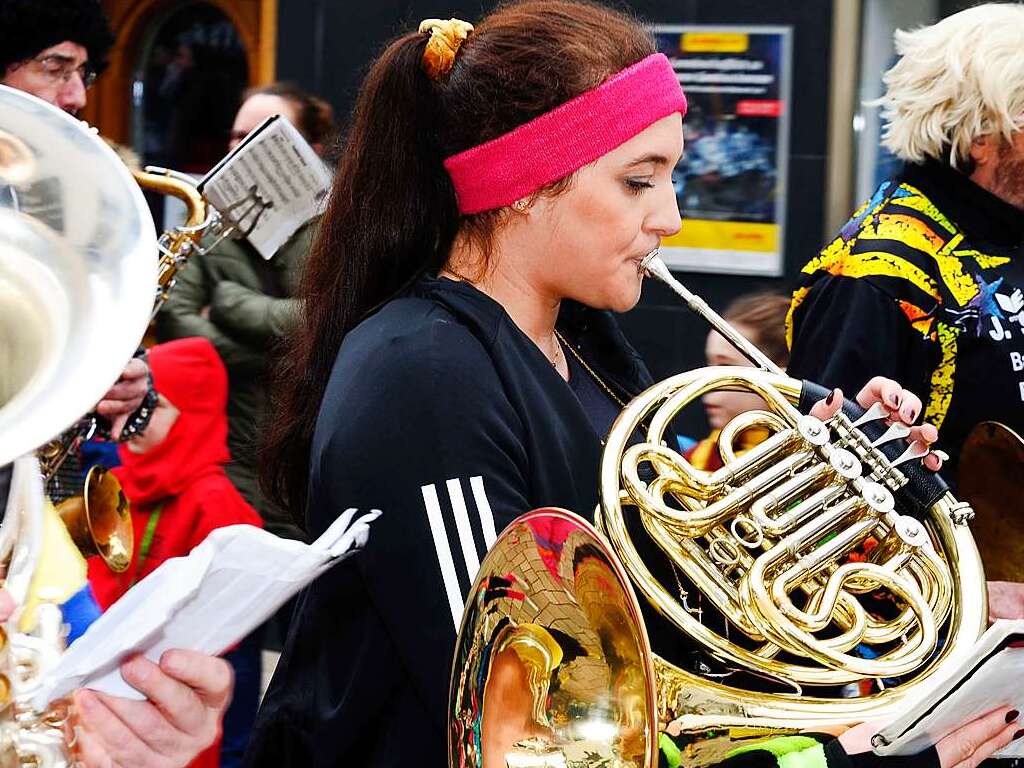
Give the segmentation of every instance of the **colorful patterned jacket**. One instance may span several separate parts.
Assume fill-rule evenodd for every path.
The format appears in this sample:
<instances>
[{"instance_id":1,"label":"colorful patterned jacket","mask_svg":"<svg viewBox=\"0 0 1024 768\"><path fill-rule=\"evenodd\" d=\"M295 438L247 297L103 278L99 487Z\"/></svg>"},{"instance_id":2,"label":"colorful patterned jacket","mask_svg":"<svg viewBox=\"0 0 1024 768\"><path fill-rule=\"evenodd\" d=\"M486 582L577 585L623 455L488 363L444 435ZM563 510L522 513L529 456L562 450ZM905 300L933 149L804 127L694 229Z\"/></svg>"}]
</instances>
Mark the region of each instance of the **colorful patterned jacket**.
<instances>
[{"instance_id":1,"label":"colorful patterned jacket","mask_svg":"<svg viewBox=\"0 0 1024 768\"><path fill-rule=\"evenodd\" d=\"M789 314L790 374L854 393L874 375L887 375L922 396L925 420L940 426L940 445L953 456L947 468L951 477L961 445L972 427L983 420L999 420L1021 432L1024 425L1024 214L973 183L968 177L941 163L929 162L922 165L907 165L899 178L885 182L821 252L806 265Z\"/></svg>"}]
</instances>

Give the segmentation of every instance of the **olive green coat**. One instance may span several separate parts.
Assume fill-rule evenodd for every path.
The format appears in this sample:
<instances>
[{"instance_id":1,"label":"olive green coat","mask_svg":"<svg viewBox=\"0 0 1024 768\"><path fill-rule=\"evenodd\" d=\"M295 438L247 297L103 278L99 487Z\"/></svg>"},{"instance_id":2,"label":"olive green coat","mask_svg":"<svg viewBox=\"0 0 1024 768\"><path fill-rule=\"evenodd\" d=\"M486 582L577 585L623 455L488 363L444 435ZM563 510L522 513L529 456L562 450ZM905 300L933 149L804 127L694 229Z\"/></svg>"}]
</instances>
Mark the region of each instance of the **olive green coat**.
<instances>
[{"instance_id":1,"label":"olive green coat","mask_svg":"<svg viewBox=\"0 0 1024 768\"><path fill-rule=\"evenodd\" d=\"M273 345L290 329L298 313L298 300L294 296L315 228L315 220L303 227L267 262L247 242L225 239L206 254L194 254L178 274L176 283L157 318L156 330L159 341L198 336L209 338L219 353L229 373L228 442L232 457L226 472L244 497L260 512L268 531L291 538L302 538L301 530L291 522L290 516L264 499L258 488L258 452L267 416L267 369Z\"/></svg>"}]
</instances>

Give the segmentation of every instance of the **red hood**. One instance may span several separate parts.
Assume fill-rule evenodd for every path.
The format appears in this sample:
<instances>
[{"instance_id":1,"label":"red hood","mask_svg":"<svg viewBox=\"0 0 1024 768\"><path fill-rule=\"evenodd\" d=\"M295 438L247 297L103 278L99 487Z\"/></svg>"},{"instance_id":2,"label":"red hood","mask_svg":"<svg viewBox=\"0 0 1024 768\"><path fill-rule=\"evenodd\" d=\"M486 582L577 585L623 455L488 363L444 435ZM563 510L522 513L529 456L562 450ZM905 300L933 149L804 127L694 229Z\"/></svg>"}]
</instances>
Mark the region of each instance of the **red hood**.
<instances>
[{"instance_id":1,"label":"red hood","mask_svg":"<svg viewBox=\"0 0 1024 768\"><path fill-rule=\"evenodd\" d=\"M203 338L186 338L158 345L150 349L147 357L156 390L179 409L180 415L164 441L143 454L132 453L124 444L118 448L122 466L114 471L132 503L139 506L149 506L167 497L180 495L186 487L230 460L227 444L227 425L226 410L228 382L225 368L211 343Z\"/></svg>"}]
</instances>

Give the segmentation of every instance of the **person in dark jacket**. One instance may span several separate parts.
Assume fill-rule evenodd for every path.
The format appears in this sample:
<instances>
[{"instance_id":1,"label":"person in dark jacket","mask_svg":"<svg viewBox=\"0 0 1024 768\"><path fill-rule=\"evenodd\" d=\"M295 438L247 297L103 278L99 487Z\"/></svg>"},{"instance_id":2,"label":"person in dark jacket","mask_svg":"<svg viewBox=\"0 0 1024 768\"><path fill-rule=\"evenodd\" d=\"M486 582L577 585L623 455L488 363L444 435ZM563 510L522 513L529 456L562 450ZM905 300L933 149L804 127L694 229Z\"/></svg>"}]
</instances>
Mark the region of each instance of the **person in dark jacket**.
<instances>
[{"instance_id":1,"label":"person in dark jacket","mask_svg":"<svg viewBox=\"0 0 1024 768\"><path fill-rule=\"evenodd\" d=\"M1024 432L1024 218L1024 64L1018 53L1024 42L1024 8L1017 4L985 4L959 12L931 26L895 34L899 60L885 76L887 92L881 101L886 122L884 145L905 163L899 176L883 182L824 249L806 264L790 310L791 374L853 391L876 372L896 379L925 396L924 411L916 415L942 429L938 445L950 454L947 471L955 470L960 449L969 431L982 420L997 420Z\"/></svg>"},{"instance_id":2,"label":"person in dark jacket","mask_svg":"<svg viewBox=\"0 0 1024 768\"><path fill-rule=\"evenodd\" d=\"M790 375L853 391L875 372L891 377L924 395L924 409L906 416L927 421L942 429L938 446L948 453L947 476L955 482L962 444L980 422L995 421L1024 433L1024 60L1018 54L1024 44L1024 8L1018 4L985 4L962 11L926 28L896 34L896 48L902 57L885 76L887 90L882 102L887 125L883 144L905 163L900 175L883 183L821 252L806 264L789 313ZM990 581L990 615L1005 618L1024 618L1024 585Z\"/></svg>"},{"instance_id":3,"label":"person in dark jacket","mask_svg":"<svg viewBox=\"0 0 1024 768\"><path fill-rule=\"evenodd\" d=\"M349 505L384 510L361 556L327 573L302 594L281 661L263 704L246 762L250 767L447 765L447 690L463 602L485 551L512 519L537 506L560 506L589 516L596 503L601 440L624 403L652 382L609 311L627 311L640 299L642 260L681 225L670 175L682 151L683 94L670 64L636 22L601 6L562 0L528 0L501 7L474 28L464 22L431 20L391 43L371 68L361 90L329 205L302 283L303 320L282 357L266 464L269 486L318 535ZM826 760L822 745L809 739L790 743L791 759L819 765ZM911 395L892 382L878 381L862 400ZM774 766L774 753L759 749L733 759ZM998 729L989 721L976 728L1010 739L1000 711ZM837 762L846 758L838 741L827 746Z\"/></svg>"}]
</instances>

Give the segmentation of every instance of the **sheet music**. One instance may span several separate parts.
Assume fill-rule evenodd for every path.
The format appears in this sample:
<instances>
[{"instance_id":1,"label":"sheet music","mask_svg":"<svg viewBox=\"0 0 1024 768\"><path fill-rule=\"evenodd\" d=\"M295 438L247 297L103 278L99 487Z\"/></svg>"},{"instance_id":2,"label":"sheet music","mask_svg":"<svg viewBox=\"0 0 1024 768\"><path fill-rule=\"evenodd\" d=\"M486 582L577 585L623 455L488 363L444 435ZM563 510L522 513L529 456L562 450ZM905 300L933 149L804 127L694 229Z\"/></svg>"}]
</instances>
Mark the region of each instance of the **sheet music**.
<instances>
[{"instance_id":1,"label":"sheet music","mask_svg":"<svg viewBox=\"0 0 1024 768\"><path fill-rule=\"evenodd\" d=\"M1017 641L1024 641L1024 620L1008 621L1000 620L987 630L975 647L975 651L950 678L937 684L920 700L908 708L907 714L880 731L878 736L889 743L875 747L876 754L900 756L916 754L971 721L999 707L1009 706L1024 712L1024 647L1017 646ZM1016 740L992 757L1003 758L1024 757L1024 740Z\"/></svg>"},{"instance_id":2,"label":"sheet music","mask_svg":"<svg viewBox=\"0 0 1024 768\"><path fill-rule=\"evenodd\" d=\"M231 221L264 259L270 259L287 240L305 223L322 211L331 182L331 176L325 165L295 127L282 116L272 116L254 130L230 153L211 170L199 185L200 190L220 213Z\"/></svg>"},{"instance_id":3,"label":"sheet music","mask_svg":"<svg viewBox=\"0 0 1024 768\"><path fill-rule=\"evenodd\" d=\"M123 680L118 667L130 655L140 653L156 663L164 651L175 647L217 654L231 647L270 617L287 600L329 568L339 563L365 545L369 524L381 514L376 510L355 519L356 509L348 509L312 544L283 539L251 525L235 525L215 530L186 557L169 559L125 594L69 648L33 697L33 705L41 711L49 701L67 695L80 686L139 700L143 696Z\"/></svg>"}]
</instances>

